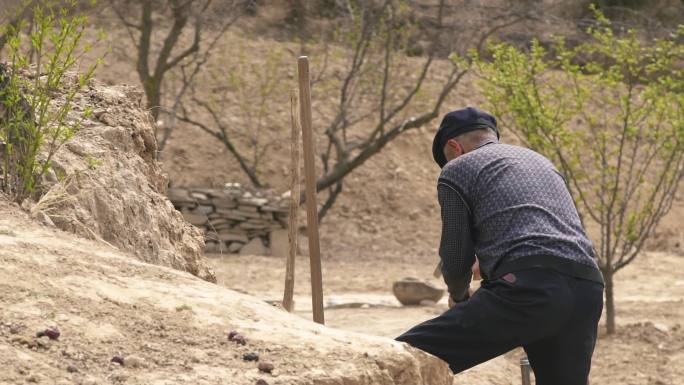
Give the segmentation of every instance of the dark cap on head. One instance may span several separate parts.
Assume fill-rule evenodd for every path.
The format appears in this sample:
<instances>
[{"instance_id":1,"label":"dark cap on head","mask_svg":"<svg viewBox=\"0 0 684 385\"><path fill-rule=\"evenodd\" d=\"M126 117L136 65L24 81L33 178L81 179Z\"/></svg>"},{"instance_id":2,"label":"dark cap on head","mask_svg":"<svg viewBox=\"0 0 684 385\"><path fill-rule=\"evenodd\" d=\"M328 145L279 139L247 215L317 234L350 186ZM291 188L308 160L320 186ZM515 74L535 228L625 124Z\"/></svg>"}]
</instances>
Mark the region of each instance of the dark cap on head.
<instances>
[{"instance_id":1,"label":"dark cap on head","mask_svg":"<svg viewBox=\"0 0 684 385\"><path fill-rule=\"evenodd\" d=\"M463 134L477 129L486 128L490 128L499 136L496 119L491 114L473 107L466 108L450 112L445 115L435 136L433 142L433 157L441 169L447 162L444 152L444 147L448 140Z\"/></svg>"}]
</instances>

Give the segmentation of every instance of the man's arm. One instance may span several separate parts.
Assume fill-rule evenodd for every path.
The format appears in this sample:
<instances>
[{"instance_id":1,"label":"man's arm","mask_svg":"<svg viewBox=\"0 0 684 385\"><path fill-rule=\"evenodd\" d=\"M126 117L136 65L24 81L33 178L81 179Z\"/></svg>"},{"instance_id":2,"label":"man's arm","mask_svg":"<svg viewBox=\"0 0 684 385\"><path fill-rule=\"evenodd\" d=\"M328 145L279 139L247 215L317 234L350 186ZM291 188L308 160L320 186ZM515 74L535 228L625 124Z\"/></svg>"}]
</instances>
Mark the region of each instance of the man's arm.
<instances>
[{"instance_id":1,"label":"man's arm","mask_svg":"<svg viewBox=\"0 0 684 385\"><path fill-rule=\"evenodd\" d=\"M470 216L466 203L458 192L452 187L444 183L438 183L438 199L441 207L442 231L439 252L442 263L442 275L447 285L451 299L455 302L459 302L468 298L468 290L472 275L471 269L475 261L475 257L470 224Z\"/></svg>"}]
</instances>

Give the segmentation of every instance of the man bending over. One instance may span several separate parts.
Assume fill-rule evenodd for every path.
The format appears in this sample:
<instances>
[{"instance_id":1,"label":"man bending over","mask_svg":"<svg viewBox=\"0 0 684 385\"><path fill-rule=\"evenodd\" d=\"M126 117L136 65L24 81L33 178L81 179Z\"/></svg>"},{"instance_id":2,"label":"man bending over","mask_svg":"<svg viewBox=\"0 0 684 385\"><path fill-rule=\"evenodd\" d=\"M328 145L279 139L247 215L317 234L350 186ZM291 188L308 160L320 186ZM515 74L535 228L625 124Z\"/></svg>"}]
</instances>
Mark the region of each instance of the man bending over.
<instances>
[{"instance_id":1,"label":"man bending over","mask_svg":"<svg viewBox=\"0 0 684 385\"><path fill-rule=\"evenodd\" d=\"M603 279L595 261L593 247L584 230L572 198L562 177L550 161L538 153L521 147L499 143L496 119L486 112L471 107L448 113L443 119L433 141L433 157L442 169L438 182L438 199L441 207L442 227L440 248L441 268L453 306L440 316L416 326L397 338L446 361L454 372L460 372L518 347L523 347L527 354L538 385L586 385L603 304ZM470 298L468 290L476 255L483 280L480 288Z\"/></svg>"}]
</instances>

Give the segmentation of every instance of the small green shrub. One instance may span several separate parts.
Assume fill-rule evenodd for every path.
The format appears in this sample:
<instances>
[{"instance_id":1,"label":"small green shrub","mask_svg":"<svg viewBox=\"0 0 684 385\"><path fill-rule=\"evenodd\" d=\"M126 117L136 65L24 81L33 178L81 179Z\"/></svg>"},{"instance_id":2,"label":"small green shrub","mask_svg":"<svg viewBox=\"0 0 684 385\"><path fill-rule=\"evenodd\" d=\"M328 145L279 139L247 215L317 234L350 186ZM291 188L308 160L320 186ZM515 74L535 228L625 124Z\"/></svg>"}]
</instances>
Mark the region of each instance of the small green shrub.
<instances>
[{"instance_id":1,"label":"small green shrub","mask_svg":"<svg viewBox=\"0 0 684 385\"><path fill-rule=\"evenodd\" d=\"M96 68L101 62L101 57L85 68L85 72L75 75L69 73L82 68L83 58L92 48L92 44L83 42L87 27L87 17L76 12L76 2L69 2L64 6L56 6L51 3L37 5L32 9L31 20L28 27L23 23L17 26L2 26L8 33L6 64L0 67L0 142L5 142L1 153L2 181L0 188L11 200L20 202L34 194L38 194L41 177L50 169L52 159L57 150L80 129L81 120L74 120L69 116L74 104L74 98L92 77ZM64 93L59 103L54 103L54 96L58 93ZM97 39L102 41L102 34Z\"/></svg>"}]
</instances>

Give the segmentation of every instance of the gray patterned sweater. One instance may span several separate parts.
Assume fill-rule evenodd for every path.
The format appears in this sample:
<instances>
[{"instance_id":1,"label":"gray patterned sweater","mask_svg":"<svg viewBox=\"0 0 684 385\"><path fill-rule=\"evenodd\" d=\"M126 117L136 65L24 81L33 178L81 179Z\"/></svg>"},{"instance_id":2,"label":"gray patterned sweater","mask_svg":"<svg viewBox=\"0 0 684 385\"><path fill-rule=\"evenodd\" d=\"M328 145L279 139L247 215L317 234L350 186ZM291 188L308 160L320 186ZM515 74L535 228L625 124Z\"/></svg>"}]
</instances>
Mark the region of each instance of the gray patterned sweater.
<instances>
[{"instance_id":1,"label":"gray patterned sweater","mask_svg":"<svg viewBox=\"0 0 684 385\"><path fill-rule=\"evenodd\" d=\"M595 260L593 247L584 230L575 206L563 178L549 160L534 151L516 146L490 142L445 164L438 181L438 197L441 208L442 232L439 252L442 263L442 273L453 299L458 300L467 297L467 290L471 277L471 267L477 255L483 278L493 280L507 273L535 267L544 267L569 275L602 283L603 281Z\"/></svg>"}]
</instances>

